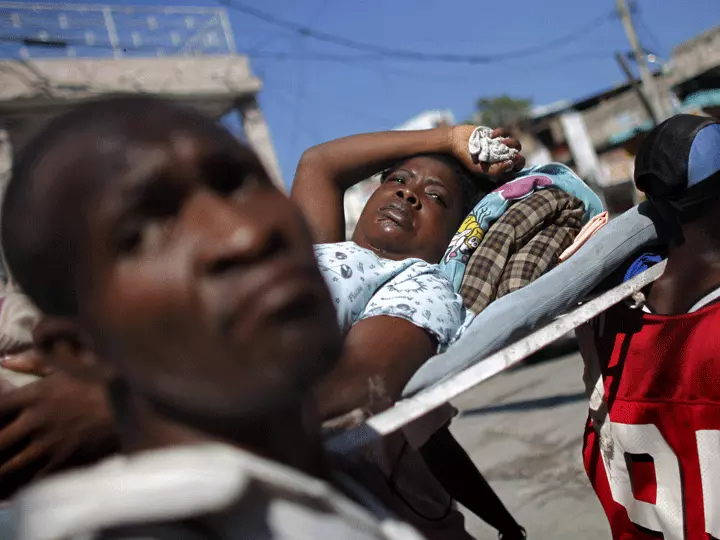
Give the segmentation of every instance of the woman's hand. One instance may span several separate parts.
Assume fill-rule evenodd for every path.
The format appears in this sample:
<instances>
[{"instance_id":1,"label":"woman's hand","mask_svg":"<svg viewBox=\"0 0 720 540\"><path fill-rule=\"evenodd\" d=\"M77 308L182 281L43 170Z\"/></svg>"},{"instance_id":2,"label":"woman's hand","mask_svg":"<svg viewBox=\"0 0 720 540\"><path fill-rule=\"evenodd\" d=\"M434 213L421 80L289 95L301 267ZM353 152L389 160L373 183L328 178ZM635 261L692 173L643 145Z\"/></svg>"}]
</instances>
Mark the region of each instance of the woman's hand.
<instances>
[{"instance_id":1,"label":"woman's hand","mask_svg":"<svg viewBox=\"0 0 720 540\"><path fill-rule=\"evenodd\" d=\"M460 161L470 171L491 176L498 184L508 180L508 176L522 169L525 165L526 159L521 153L522 146L516 138L511 137L506 130L500 128L493 130L493 137L504 137L504 143L509 147L518 150L518 154L511 160L503 162L491 164L483 162L474 163L470 154L468 146L470 137L477 126L469 125L459 125L453 127L450 132L450 139L451 154Z\"/></svg>"}]
</instances>

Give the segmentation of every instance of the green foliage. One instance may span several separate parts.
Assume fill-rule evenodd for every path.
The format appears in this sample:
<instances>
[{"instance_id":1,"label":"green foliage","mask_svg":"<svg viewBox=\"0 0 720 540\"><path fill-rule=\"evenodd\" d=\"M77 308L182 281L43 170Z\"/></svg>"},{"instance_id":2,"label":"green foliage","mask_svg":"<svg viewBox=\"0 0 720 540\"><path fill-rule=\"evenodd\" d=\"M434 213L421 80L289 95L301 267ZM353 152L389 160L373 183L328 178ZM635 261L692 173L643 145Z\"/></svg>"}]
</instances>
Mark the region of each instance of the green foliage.
<instances>
[{"instance_id":1,"label":"green foliage","mask_svg":"<svg viewBox=\"0 0 720 540\"><path fill-rule=\"evenodd\" d=\"M491 127L508 127L516 125L521 122L529 116L532 103L530 99L515 99L505 95L489 98L480 98L477 102L477 112L474 119L475 122Z\"/></svg>"}]
</instances>

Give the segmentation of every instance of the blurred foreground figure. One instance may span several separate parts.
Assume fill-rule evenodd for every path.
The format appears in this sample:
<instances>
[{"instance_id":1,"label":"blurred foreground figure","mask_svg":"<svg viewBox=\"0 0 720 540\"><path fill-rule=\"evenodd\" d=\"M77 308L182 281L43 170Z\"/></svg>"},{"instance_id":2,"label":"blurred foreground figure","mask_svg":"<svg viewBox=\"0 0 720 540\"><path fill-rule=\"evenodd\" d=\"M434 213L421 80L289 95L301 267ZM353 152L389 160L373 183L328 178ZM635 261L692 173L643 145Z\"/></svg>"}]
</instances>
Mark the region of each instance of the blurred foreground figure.
<instances>
[{"instance_id":1,"label":"blurred foreground figure","mask_svg":"<svg viewBox=\"0 0 720 540\"><path fill-rule=\"evenodd\" d=\"M638 188L644 191L670 233L667 265L663 275L644 292L646 299L630 306L622 302L577 331L586 367L585 378L591 402L585 435L584 458L588 474L609 519L614 539L627 539L706 540L720 536L720 316L720 123L706 118L682 115L667 120L648 135L636 159L635 180ZM661 258L645 253L630 267L626 280L638 269Z\"/></svg>"},{"instance_id":2,"label":"blurred foreground figure","mask_svg":"<svg viewBox=\"0 0 720 540\"><path fill-rule=\"evenodd\" d=\"M108 389L123 455L103 463L38 482L17 498L19 539L109 538L418 539L411 527L394 520L348 475L339 473L324 457L316 414L308 398L311 388L333 367L341 352L341 337L328 291L316 266L309 234L298 209L273 186L255 155L215 123L196 112L150 97L123 97L87 104L53 122L19 157L7 192L2 215L2 240L10 273L46 317L35 330L35 340L47 364Z\"/></svg>"}]
</instances>

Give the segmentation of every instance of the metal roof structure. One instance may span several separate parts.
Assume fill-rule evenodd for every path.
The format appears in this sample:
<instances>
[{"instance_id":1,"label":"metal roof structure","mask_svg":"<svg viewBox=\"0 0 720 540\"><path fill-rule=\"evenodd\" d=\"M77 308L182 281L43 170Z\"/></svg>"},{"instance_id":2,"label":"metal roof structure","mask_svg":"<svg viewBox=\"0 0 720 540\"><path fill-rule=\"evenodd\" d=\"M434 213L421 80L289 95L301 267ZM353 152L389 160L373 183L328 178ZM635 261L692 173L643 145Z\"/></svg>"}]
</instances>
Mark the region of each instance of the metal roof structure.
<instances>
[{"instance_id":1,"label":"metal roof structure","mask_svg":"<svg viewBox=\"0 0 720 540\"><path fill-rule=\"evenodd\" d=\"M148 93L183 102L217 119L233 110L239 111L246 140L252 145L275 181L282 187L282 181L267 125L255 97L262 87L261 81L252 74L247 56L237 53L228 15L225 8L176 6L89 5L40 1L0 2L0 127L7 131L14 150L21 149L31 137L51 119L79 102L105 94L130 93Z\"/></svg>"},{"instance_id":2,"label":"metal roof structure","mask_svg":"<svg viewBox=\"0 0 720 540\"><path fill-rule=\"evenodd\" d=\"M0 57L22 59L75 58L125 58L179 56L211 56L235 54L235 43L226 11L221 8L164 6L160 7L140 6L92 5L40 2L0 2Z\"/></svg>"}]
</instances>

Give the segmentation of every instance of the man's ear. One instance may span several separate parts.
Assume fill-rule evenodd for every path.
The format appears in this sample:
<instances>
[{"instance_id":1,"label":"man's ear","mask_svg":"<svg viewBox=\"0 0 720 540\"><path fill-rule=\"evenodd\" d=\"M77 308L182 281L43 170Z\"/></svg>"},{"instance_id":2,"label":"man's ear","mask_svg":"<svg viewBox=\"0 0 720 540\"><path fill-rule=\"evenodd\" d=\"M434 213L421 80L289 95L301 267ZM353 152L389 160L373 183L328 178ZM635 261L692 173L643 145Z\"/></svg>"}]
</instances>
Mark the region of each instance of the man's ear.
<instances>
[{"instance_id":1,"label":"man's ear","mask_svg":"<svg viewBox=\"0 0 720 540\"><path fill-rule=\"evenodd\" d=\"M108 364L102 361L95 352L89 335L74 319L62 317L44 317L37 325L33 333L33 342L38 353L46 364L84 381L105 384L114 378L115 374Z\"/></svg>"}]
</instances>

